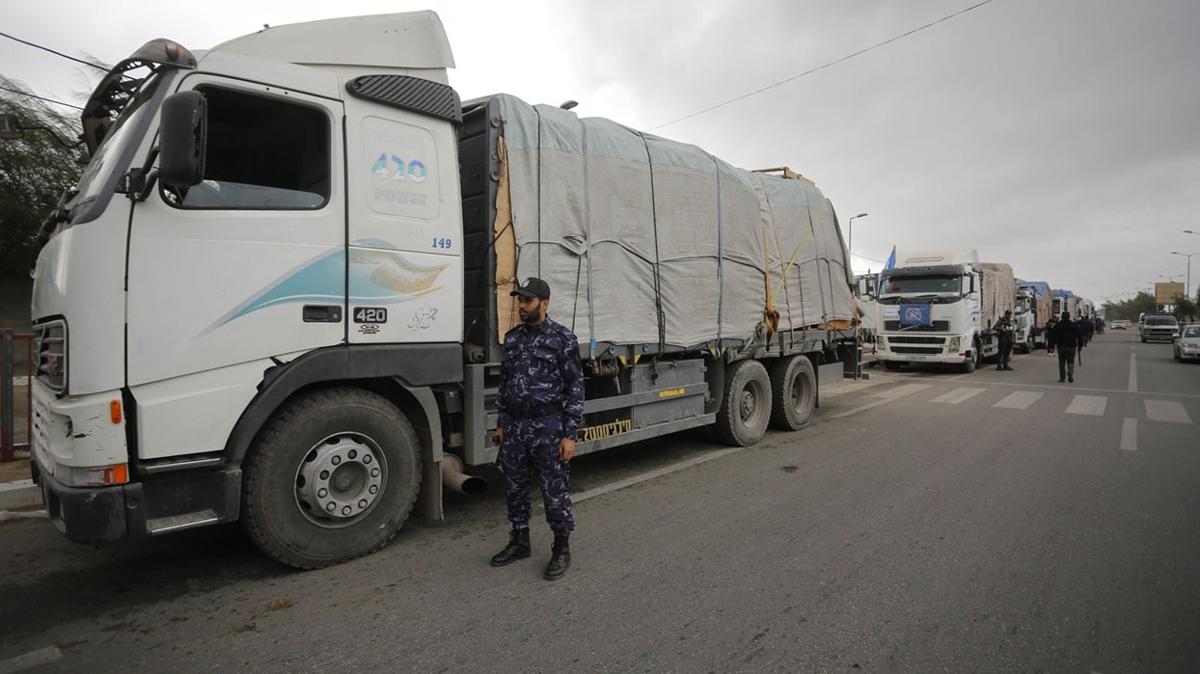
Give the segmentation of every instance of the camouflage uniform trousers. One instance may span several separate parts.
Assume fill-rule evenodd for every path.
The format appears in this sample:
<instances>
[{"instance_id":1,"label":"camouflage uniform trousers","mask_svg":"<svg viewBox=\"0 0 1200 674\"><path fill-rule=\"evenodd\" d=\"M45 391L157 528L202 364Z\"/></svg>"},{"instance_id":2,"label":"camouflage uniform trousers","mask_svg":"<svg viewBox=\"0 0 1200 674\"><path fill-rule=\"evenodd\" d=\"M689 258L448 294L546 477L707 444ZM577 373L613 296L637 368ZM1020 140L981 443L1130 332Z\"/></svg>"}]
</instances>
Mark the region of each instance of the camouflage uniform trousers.
<instances>
[{"instance_id":1,"label":"camouflage uniform trousers","mask_svg":"<svg viewBox=\"0 0 1200 674\"><path fill-rule=\"evenodd\" d=\"M560 417L551 416L537 419L513 419L505 432L497 461L505 480L505 494L509 519L514 529L528 528L532 512L532 501L529 490L532 480L530 469L536 467L539 473L547 523L556 534L567 534L575 528L569 484L569 463L560 459L562 431Z\"/></svg>"}]
</instances>

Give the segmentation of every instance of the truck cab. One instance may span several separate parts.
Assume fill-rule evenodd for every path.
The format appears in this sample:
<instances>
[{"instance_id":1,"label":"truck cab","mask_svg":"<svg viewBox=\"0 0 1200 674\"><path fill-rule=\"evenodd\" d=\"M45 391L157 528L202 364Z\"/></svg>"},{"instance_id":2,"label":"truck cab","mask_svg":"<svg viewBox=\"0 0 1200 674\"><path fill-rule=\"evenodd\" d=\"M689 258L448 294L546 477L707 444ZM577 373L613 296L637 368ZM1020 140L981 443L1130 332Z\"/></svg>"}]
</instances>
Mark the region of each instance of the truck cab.
<instances>
[{"instance_id":1,"label":"truck cab","mask_svg":"<svg viewBox=\"0 0 1200 674\"><path fill-rule=\"evenodd\" d=\"M893 268L882 272L879 296L881 326L878 341L878 356L887 369L898 369L902 363L936 363L953 364L972 372L984 356L994 354L997 348L989 340L981 339L985 326L981 324L981 277L977 252L971 250L951 253L926 253L906 256Z\"/></svg>"},{"instance_id":2,"label":"truck cab","mask_svg":"<svg viewBox=\"0 0 1200 674\"><path fill-rule=\"evenodd\" d=\"M31 298L39 367L33 390L33 463L54 523L71 539L90 541L151 535L239 518L247 446L268 431L291 393L329 385L331 371L376 377L411 419L372 434L329 431L328 441L313 447L307 467L284 476L283 495L303 506L313 527L328 531L381 517L396 498L412 508L424 470L436 475L441 452L437 389L462 381L462 226L456 127L462 109L446 78L454 60L439 18L429 11L271 27L195 54L169 40L153 40L112 68L86 104L81 120L92 158L82 177L45 224ZM330 389L323 398L329 406L363 411L369 393L340 395ZM335 542L304 562L310 566L343 556L347 548ZM391 444L420 448L398 455Z\"/></svg>"}]
</instances>

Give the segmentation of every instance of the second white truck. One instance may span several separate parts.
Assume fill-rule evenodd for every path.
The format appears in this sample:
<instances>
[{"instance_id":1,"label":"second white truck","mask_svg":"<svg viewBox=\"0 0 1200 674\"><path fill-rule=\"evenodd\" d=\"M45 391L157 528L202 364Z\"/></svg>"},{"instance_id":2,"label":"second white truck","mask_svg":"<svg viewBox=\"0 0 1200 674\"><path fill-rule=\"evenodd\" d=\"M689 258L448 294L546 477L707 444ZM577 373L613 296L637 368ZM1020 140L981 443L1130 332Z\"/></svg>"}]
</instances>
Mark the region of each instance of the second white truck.
<instances>
[{"instance_id":1,"label":"second white truck","mask_svg":"<svg viewBox=\"0 0 1200 674\"><path fill-rule=\"evenodd\" d=\"M987 358L998 354L998 338L993 328L1005 311L1013 309L1016 291L1012 268L1005 263L980 263L975 249L961 251L922 253L904 256L895 268L884 271L878 301L880 305L880 328L878 334L878 357L886 369L896 370L906 363L937 363L954 365L964 372L972 372Z\"/></svg>"}]
</instances>

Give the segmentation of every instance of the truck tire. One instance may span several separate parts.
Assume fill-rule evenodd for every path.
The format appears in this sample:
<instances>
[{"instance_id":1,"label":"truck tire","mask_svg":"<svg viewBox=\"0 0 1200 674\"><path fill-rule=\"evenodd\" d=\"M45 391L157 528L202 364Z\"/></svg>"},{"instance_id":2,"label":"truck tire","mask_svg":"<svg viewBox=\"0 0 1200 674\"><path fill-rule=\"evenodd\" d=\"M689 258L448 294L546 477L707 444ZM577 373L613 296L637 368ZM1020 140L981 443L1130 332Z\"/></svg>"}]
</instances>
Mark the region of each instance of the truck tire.
<instances>
[{"instance_id":1,"label":"truck tire","mask_svg":"<svg viewBox=\"0 0 1200 674\"><path fill-rule=\"evenodd\" d=\"M973 343L972 356L959 366L962 373L973 373L982 362L982 353L980 348L980 344L977 340Z\"/></svg>"},{"instance_id":2,"label":"truck tire","mask_svg":"<svg viewBox=\"0 0 1200 674\"><path fill-rule=\"evenodd\" d=\"M816 374L810 359L802 354L790 357L777 359L770 371L772 397L771 426L777 429L795 431L804 428L812 420L815 409L817 386Z\"/></svg>"},{"instance_id":3,"label":"truck tire","mask_svg":"<svg viewBox=\"0 0 1200 674\"><path fill-rule=\"evenodd\" d=\"M721 407L718 411L715 430L718 438L725 444L736 446L747 446L757 443L764 435L770 418L772 405L770 379L764 366L756 360L744 360L731 365L726 375L726 386Z\"/></svg>"},{"instance_id":4,"label":"truck tire","mask_svg":"<svg viewBox=\"0 0 1200 674\"><path fill-rule=\"evenodd\" d=\"M901 363L896 361L882 361L885 369L889 371L897 371L901 369Z\"/></svg>"},{"instance_id":5,"label":"truck tire","mask_svg":"<svg viewBox=\"0 0 1200 674\"><path fill-rule=\"evenodd\" d=\"M315 391L289 402L266 424L243 464L242 521L246 533L263 552L286 565L302 569L321 568L374 552L388 543L408 518L420 491L422 451L415 430L402 413L381 395L358 389L342 388Z\"/></svg>"}]
</instances>

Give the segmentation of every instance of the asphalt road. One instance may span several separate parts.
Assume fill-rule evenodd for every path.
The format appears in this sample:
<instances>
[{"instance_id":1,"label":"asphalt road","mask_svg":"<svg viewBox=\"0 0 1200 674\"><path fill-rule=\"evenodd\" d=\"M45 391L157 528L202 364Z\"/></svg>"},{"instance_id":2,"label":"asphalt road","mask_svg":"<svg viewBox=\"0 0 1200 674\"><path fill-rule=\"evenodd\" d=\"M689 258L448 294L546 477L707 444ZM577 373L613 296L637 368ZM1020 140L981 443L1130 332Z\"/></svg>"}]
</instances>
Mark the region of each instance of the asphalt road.
<instances>
[{"instance_id":1,"label":"asphalt road","mask_svg":"<svg viewBox=\"0 0 1200 674\"><path fill-rule=\"evenodd\" d=\"M144 669L154 671L278 670L403 671L899 671L1200 672L1200 366L1173 363L1170 345L1143 345L1120 331L1099 338L1086 351L1074 385L1058 385L1055 360L1043 353L1015 357L1016 371L873 373L871 381L827 388L816 423L800 433L772 433L758 446L728 453L700 432L577 460L574 468L579 528L573 540L574 565L567 579L551 584L540 579L551 539L544 527L534 529L535 557L496 571L486 561L506 540L500 490L478 499L454 499L442 524L414 523L379 554L323 571L293 573L261 558L234 527L192 532L132 546L95 549L67 543L44 519L0 523L0 673L41 661L31 671ZM657 469L658 477L606 492Z\"/></svg>"}]
</instances>

